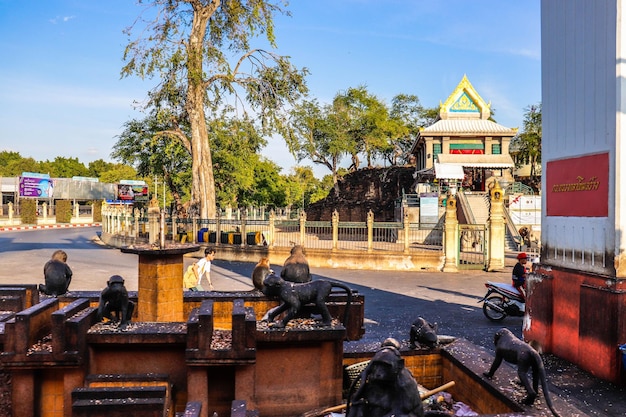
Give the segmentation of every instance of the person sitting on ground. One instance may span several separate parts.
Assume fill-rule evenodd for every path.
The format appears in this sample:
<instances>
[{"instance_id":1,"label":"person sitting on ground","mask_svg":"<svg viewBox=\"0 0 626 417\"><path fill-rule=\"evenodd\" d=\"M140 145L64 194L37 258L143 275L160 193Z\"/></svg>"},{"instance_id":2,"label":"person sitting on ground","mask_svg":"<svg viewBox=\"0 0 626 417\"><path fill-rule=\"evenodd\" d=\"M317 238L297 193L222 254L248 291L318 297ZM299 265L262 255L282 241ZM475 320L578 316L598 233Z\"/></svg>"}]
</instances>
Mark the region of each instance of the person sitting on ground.
<instances>
[{"instance_id":1,"label":"person sitting on ground","mask_svg":"<svg viewBox=\"0 0 626 417\"><path fill-rule=\"evenodd\" d=\"M525 303L525 299L526 277L527 271L526 267L527 257L527 253L522 252L517 255L518 262L515 265L513 269L512 276L512 285L518 290L521 296Z\"/></svg>"},{"instance_id":2,"label":"person sitting on ground","mask_svg":"<svg viewBox=\"0 0 626 417\"><path fill-rule=\"evenodd\" d=\"M44 266L44 276L45 284L39 284L39 291L47 295L57 296L64 294L68 291L72 276L72 270L67 264L67 254L62 250L58 250L53 253L51 258Z\"/></svg>"}]
</instances>

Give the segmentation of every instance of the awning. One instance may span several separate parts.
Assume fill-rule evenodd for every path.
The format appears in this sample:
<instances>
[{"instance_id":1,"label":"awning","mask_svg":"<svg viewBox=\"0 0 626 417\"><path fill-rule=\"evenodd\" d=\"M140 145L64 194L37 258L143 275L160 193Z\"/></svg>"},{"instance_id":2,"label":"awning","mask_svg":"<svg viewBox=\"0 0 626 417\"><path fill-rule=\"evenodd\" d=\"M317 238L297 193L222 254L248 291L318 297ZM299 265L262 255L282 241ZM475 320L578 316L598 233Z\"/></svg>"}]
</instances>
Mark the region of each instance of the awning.
<instances>
[{"instance_id":1,"label":"awning","mask_svg":"<svg viewBox=\"0 0 626 417\"><path fill-rule=\"evenodd\" d=\"M437 156L439 164L446 164L457 165L463 167L492 168L496 169L509 168L514 168L514 163L510 155L506 154L438 154Z\"/></svg>"},{"instance_id":2,"label":"awning","mask_svg":"<svg viewBox=\"0 0 626 417\"><path fill-rule=\"evenodd\" d=\"M463 167L460 165L439 163L435 163L435 171L437 179L457 179L462 180L464 177Z\"/></svg>"}]
</instances>

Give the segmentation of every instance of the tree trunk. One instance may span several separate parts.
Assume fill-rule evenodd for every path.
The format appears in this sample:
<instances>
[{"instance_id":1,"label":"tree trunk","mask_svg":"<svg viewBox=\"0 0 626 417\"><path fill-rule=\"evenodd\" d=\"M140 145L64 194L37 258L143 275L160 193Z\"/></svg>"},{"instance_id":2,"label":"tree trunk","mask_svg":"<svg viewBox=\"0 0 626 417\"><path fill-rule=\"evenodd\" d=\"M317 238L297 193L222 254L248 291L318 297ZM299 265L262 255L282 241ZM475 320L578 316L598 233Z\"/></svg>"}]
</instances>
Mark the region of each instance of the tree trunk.
<instances>
[{"instance_id":1,"label":"tree trunk","mask_svg":"<svg viewBox=\"0 0 626 417\"><path fill-rule=\"evenodd\" d=\"M216 213L215 188L211 153L204 109L204 100L206 92L203 82L203 44L209 19L214 11L213 7L198 6L194 3L194 15L188 45L187 75L188 79L187 102L186 104L191 128L192 183L192 204L196 204L199 208L199 216L204 219L214 218Z\"/></svg>"}]
</instances>

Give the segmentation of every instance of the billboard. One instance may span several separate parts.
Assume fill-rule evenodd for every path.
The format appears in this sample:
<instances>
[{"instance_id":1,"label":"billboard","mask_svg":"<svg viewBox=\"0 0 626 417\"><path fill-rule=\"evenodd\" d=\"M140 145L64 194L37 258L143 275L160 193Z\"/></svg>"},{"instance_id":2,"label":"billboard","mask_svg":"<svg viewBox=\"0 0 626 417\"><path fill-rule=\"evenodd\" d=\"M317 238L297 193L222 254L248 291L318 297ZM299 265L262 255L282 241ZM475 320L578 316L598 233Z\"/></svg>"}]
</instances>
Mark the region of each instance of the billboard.
<instances>
[{"instance_id":1,"label":"billboard","mask_svg":"<svg viewBox=\"0 0 626 417\"><path fill-rule=\"evenodd\" d=\"M125 203L142 202L148 202L148 187L146 183L142 181L136 181L126 180L120 182L117 187L117 200Z\"/></svg>"},{"instance_id":2,"label":"billboard","mask_svg":"<svg viewBox=\"0 0 626 417\"><path fill-rule=\"evenodd\" d=\"M53 196L54 187L53 180L51 179L49 174L43 174L27 172L23 172L21 177L19 177L19 193L20 197L43 198L52 198Z\"/></svg>"}]
</instances>

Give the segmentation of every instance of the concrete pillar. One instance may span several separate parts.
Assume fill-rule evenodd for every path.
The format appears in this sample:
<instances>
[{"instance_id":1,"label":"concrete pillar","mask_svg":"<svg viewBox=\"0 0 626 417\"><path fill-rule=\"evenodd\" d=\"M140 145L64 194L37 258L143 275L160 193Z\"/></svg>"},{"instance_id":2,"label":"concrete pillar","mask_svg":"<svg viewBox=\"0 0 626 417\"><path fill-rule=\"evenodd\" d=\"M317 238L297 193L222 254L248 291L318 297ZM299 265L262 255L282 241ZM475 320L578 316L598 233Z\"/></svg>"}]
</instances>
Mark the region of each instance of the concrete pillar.
<instances>
[{"instance_id":1,"label":"concrete pillar","mask_svg":"<svg viewBox=\"0 0 626 417\"><path fill-rule=\"evenodd\" d=\"M268 245L271 249L274 245L275 237L275 211L271 209L269 216L269 224L268 228L269 232L269 236L267 236L268 244Z\"/></svg>"},{"instance_id":2,"label":"concrete pillar","mask_svg":"<svg viewBox=\"0 0 626 417\"><path fill-rule=\"evenodd\" d=\"M490 217L489 224L489 240L488 244L489 252L487 271L496 271L503 270L505 266L505 225L503 211L504 192L497 180L490 193L491 195Z\"/></svg>"},{"instance_id":3,"label":"concrete pillar","mask_svg":"<svg viewBox=\"0 0 626 417\"><path fill-rule=\"evenodd\" d=\"M457 210L456 199L454 195L449 195L447 199L445 218L445 228L444 226L445 233L444 246L445 262L442 271L445 272L458 272L457 263L457 256L459 252L459 247L458 220L456 210Z\"/></svg>"},{"instance_id":4,"label":"concrete pillar","mask_svg":"<svg viewBox=\"0 0 626 417\"><path fill-rule=\"evenodd\" d=\"M148 240L150 245L158 244L159 240L159 223L160 211L158 205L158 201L153 197L149 204L148 213L148 219L149 227L148 232L149 238Z\"/></svg>"},{"instance_id":5,"label":"concrete pillar","mask_svg":"<svg viewBox=\"0 0 626 417\"><path fill-rule=\"evenodd\" d=\"M339 221L338 214L337 210L334 210L332 214L332 218L331 222L332 228L332 250L336 252L338 245L338 225Z\"/></svg>"},{"instance_id":6,"label":"concrete pillar","mask_svg":"<svg viewBox=\"0 0 626 417\"><path fill-rule=\"evenodd\" d=\"M374 217L373 213L370 209L367 214L367 251L372 253L373 249L373 231Z\"/></svg>"},{"instance_id":7,"label":"concrete pillar","mask_svg":"<svg viewBox=\"0 0 626 417\"><path fill-rule=\"evenodd\" d=\"M300 213L299 225L300 223L300 244L304 246L307 246L305 245L306 231L306 214L303 210Z\"/></svg>"},{"instance_id":8,"label":"concrete pillar","mask_svg":"<svg viewBox=\"0 0 626 417\"><path fill-rule=\"evenodd\" d=\"M14 214L13 204L14 203L10 202L8 204L8 209L9 225L13 224L13 212Z\"/></svg>"}]
</instances>

